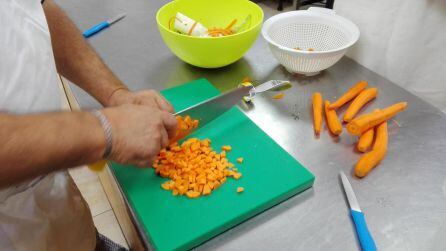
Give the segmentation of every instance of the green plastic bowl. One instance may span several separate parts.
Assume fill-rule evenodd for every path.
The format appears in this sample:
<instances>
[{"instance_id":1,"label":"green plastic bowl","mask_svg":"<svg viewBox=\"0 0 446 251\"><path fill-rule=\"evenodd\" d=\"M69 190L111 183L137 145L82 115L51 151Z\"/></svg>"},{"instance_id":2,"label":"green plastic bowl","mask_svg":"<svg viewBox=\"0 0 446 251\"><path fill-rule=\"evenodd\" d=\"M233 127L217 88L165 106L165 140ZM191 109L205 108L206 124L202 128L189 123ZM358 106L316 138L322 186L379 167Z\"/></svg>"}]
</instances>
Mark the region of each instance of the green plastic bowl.
<instances>
[{"instance_id":1,"label":"green plastic bowl","mask_svg":"<svg viewBox=\"0 0 446 251\"><path fill-rule=\"evenodd\" d=\"M205 68L216 68L228 65L238 60L245 54L255 41L259 34L263 20L263 11L258 5L248 0L175 0L165 5L158 10L156 18L159 30L164 41L171 51L182 60L194 66ZM226 27L235 17L238 21L237 24L241 22L249 15L251 15L251 23L250 28L237 34L221 37L213 37L209 38L195 37L181 34L168 29L169 20L176 15L178 11L210 28L215 27Z\"/></svg>"}]
</instances>

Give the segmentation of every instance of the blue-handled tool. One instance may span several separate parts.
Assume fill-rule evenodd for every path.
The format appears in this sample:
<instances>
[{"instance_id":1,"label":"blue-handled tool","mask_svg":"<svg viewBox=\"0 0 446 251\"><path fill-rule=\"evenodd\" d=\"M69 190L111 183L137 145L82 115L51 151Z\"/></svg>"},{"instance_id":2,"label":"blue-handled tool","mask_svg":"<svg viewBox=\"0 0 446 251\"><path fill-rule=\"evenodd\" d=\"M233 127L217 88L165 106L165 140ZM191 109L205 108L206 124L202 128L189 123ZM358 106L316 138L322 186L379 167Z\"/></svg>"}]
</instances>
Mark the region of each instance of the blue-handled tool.
<instances>
[{"instance_id":1,"label":"blue-handled tool","mask_svg":"<svg viewBox=\"0 0 446 251\"><path fill-rule=\"evenodd\" d=\"M364 215L361 210L351 185L345 174L341 171L340 174L345 193L347 197L350 207L351 216L355 225L356 230L357 234L361 247L363 251L376 251L376 246L374 241L368 229L365 219Z\"/></svg>"},{"instance_id":2,"label":"blue-handled tool","mask_svg":"<svg viewBox=\"0 0 446 251\"><path fill-rule=\"evenodd\" d=\"M126 16L126 13L124 13L106 21L100 23L83 32L83 36L86 38L90 37L91 36L108 27L118 21L122 19Z\"/></svg>"}]
</instances>

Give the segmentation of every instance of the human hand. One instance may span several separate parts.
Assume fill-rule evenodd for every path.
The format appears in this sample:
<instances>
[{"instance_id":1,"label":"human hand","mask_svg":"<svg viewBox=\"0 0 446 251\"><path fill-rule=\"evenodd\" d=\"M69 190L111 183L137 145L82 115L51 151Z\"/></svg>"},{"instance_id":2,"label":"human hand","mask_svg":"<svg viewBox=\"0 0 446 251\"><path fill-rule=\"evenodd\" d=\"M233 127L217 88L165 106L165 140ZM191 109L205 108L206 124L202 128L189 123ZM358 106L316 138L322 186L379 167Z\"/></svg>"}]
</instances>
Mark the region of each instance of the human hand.
<instances>
[{"instance_id":1,"label":"human hand","mask_svg":"<svg viewBox=\"0 0 446 251\"><path fill-rule=\"evenodd\" d=\"M109 159L124 164L133 164L140 167L145 167L150 166L161 149L168 146L169 142L169 138L173 138L176 132L177 120L170 112L161 110L150 106L145 106L130 104L126 104L120 106L107 108L102 111L109 121L112 127L112 151Z\"/></svg>"},{"instance_id":2,"label":"human hand","mask_svg":"<svg viewBox=\"0 0 446 251\"><path fill-rule=\"evenodd\" d=\"M132 92L126 89L117 89L112 95L109 100L109 106L117 106L125 104L145 105L159 108L160 110L165 111L172 113L175 112L171 104L158 92L154 90L145 90L136 92Z\"/></svg>"}]
</instances>

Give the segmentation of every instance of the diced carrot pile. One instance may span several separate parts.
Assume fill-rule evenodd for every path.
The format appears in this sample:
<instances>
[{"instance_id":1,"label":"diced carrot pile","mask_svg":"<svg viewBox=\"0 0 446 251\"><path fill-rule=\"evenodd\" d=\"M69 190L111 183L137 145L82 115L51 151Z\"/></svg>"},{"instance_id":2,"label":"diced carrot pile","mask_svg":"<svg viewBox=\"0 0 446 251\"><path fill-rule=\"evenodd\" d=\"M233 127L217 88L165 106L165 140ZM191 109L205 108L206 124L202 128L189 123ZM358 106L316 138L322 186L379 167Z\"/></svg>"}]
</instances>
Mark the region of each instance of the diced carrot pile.
<instances>
[{"instance_id":1,"label":"diced carrot pile","mask_svg":"<svg viewBox=\"0 0 446 251\"><path fill-rule=\"evenodd\" d=\"M215 152L212 148L210 139L200 140L196 138L190 138L180 145L176 142L172 144L167 148L162 150L154 162L153 167L159 176L171 179L162 184L161 187L166 190L171 190L173 195L185 195L190 198L196 198L202 195L209 195L222 184L226 182L228 176L238 180L242 175L234 166L226 157L226 150L231 150L231 146L225 146L221 149L227 149L219 153Z\"/></svg>"}]
</instances>

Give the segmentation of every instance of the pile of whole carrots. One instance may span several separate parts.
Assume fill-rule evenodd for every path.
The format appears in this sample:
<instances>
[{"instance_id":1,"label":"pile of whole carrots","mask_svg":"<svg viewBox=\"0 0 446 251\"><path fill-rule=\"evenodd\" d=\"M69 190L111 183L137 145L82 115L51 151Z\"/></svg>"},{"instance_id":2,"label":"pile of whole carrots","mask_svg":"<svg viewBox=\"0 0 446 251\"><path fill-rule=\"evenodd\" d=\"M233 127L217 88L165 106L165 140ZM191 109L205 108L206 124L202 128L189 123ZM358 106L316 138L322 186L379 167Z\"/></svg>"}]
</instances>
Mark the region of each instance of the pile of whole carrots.
<instances>
[{"instance_id":1,"label":"pile of whole carrots","mask_svg":"<svg viewBox=\"0 0 446 251\"><path fill-rule=\"evenodd\" d=\"M357 150L364 153L355 166L355 175L359 177L364 177L383 159L387 151L388 138L387 125L387 121L403 110L407 107L407 103L403 102L397 103L382 109L377 109L370 113L357 116L362 107L367 103L377 97L378 92L378 88L367 88L368 84L366 81L360 81L350 89L335 102L331 103L327 100L323 101L322 95L318 92L314 93L312 98L313 108L314 129L316 134L320 134L323 120L323 113L325 113L326 123L328 128L332 134L337 136L341 134L343 130L342 124L338 117L336 110L351 101L352 101L345 113L342 119L346 124L347 132L358 137Z\"/></svg>"}]
</instances>

